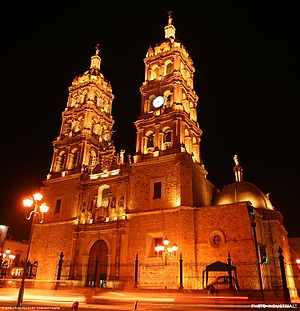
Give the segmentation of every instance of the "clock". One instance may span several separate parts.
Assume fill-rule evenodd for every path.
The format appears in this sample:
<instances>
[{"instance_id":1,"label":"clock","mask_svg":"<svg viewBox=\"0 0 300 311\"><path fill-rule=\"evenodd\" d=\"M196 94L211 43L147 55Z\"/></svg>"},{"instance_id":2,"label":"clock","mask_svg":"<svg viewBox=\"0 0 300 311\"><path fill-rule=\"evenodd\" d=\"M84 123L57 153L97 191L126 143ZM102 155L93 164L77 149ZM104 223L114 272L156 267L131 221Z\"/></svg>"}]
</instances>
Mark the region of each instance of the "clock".
<instances>
[{"instance_id":1,"label":"clock","mask_svg":"<svg viewBox=\"0 0 300 311\"><path fill-rule=\"evenodd\" d=\"M155 97L153 101L152 100L152 104L154 108L158 108L162 106L163 105L165 100L163 96L160 95L160 96Z\"/></svg>"}]
</instances>

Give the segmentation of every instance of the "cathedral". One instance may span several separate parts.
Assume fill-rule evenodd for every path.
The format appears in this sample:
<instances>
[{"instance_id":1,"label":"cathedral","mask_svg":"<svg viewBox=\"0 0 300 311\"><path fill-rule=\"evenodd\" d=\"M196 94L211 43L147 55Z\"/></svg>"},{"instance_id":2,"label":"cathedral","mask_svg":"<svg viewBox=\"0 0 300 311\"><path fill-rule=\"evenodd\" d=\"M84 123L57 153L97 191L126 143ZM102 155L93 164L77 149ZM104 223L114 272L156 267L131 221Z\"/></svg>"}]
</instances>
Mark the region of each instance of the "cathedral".
<instances>
[{"instance_id":1,"label":"cathedral","mask_svg":"<svg viewBox=\"0 0 300 311\"><path fill-rule=\"evenodd\" d=\"M201 137L203 132L197 121L197 105L198 97L194 89L194 65L186 47L176 37L176 30L170 14L164 29L164 39L148 50L144 59L145 69L145 78L140 87L140 114L135 122L136 132L136 146L134 155L126 154L125 150L116 151L112 138L114 123L112 109L114 97L111 84L101 73L101 57L98 45L86 72L75 77L70 87L66 107L62 114L61 130L53 144L53 155L49 173L42 186L43 199L50 208L43 223L34 223L31 241L29 259L37 264L36 286L53 288L59 279L61 285L82 288L90 287L120 289L142 288L149 289L205 289L214 278L221 275L230 275L230 283L240 289L253 290L276 293L282 291L282 278L278 256L279 246L285 259L287 286L292 299L297 297L291 265L289 242L281 213L274 208L269 198L252 183L243 180L243 170L237 155L233 155L233 182L218 190L208 179L201 153ZM60 257L63 261L60 272L57 271Z\"/></svg>"}]
</instances>

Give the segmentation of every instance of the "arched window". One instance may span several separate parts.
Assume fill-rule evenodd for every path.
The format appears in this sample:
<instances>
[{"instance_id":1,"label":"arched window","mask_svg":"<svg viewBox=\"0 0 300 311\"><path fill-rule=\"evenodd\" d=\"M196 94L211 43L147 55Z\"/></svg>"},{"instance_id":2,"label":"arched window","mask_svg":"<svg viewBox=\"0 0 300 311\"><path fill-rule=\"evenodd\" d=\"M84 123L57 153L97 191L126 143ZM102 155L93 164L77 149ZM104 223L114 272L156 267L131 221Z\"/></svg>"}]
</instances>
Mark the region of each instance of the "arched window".
<instances>
[{"instance_id":1,"label":"arched window","mask_svg":"<svg viewBox=\"0 0 300 311\"><path fill-rule=\"evenodd\" d=\"M170 74L171 72L172 74L172 63L168 63L166 67L166 75Z\"/></svg>"},{"instance_id":2,"label":"arched window","mask_svg":"<svg viewBox=\"0 0 300 311\"><path fill-rule=\"evenodd\" d=\"M102 198L101 207L107 208L109 205L110 198L111 194L111 189L109 188L107 188L103 190L102 193Z\"/></svg>"},{"instance_id":3,"label":"arched window","mask_svg":"<svg viewBox=\"0 0 300 311\"><path fill-rule=\"evenodd\" d=\"M69 155L69 169L74 169L77 165L78 160L79 156L79 151L77 149L73 149L71 153Z\"/></svg>"},{"instance_id":4,"label":"arched window","mask_svg":"<svg viewBox=\"0 0 300 311\"><path fill-rule=\"evenodd\" d=\"M151 80L156 79L159 77L159 67L156 65L154 65L151 69Z\"/></svg>"},{"instance_id":5,"label":"arched window","mask_svg":"<svg viewBox=\"0 0 300 311\"><path fill-rule=\"evenodd\" d=\"M217 246L219 246L222 240L220 235L215 235L213 238L213 243Z\"/></svg>"},{"instance_id":6,"label":"arched window","mask_svg":"<svg viewBox=\"0 0 300 311\"><path fill-rule=\"evenodd\" d=\"M65 166L66 158L66 154L63 150L57 157L56 159L55 170L57 172L59 172L63 170Z\"/></svg>"},{"instance_id":7,"label":"arched window","mask_svg":"<svg viewBox=\"0 0 300 311\"><path fill-rule=\"evenodd\" d=\"M170 127L166 127L162 129L162 133L160 134L161 140L161 149L164 150L165 150L171 147L172 143L172 131Z\"/></svg>"},{"instance_id":8,"label":"arched window","mask_svg":"<svg viewBox=\"0 0 300 311\"><path fill-rule=\"evenodd\" d=\"M164 141L162 142L169 144L171 144L172 140L171 139L171 135L172 133L170 129L167 129L164 133L164 139L163 137Z\"/></svg>"},{"instance_id":9,"label":"arched window","mask_svg":"<svg viewBox=\"0 0 300 311\"><path fill-rule=\"evenodd\" d=\"M153 133L149 133L151 134L147 135L147 148L150 149L154 148L154 135Z\"/></svg>"},{"instance_id":10,"label":"arched window","mask_svg":"<svg viewBox=\"0 0 300 311\"><path fill-rule=\"evenodd\" d=\"M111 190L109 186L107 185L103 185L98 188L97 199L97 205L96 203L97 208L104 207L108 207L109 203L110 193L111 195Z\"/></svg>"}]
</instances>

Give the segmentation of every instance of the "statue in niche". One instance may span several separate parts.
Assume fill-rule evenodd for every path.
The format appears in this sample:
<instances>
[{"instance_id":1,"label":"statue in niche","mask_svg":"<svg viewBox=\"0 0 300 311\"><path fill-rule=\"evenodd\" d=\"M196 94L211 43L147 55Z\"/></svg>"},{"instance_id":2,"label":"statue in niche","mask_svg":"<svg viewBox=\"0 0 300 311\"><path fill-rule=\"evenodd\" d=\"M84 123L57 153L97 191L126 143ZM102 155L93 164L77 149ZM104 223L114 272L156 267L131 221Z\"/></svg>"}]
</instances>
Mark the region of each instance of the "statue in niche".
<instances>
[{"instance_id":1,"label":"statue in niche","mask_svg":"<svg viewBox=\"0 0 300 311\"><path fill-rule=\"evenodd\" d=\"M89 174L88 167L88 165L84 164L82 164L81 171L82 173L80 178L83 179L87 178Z\"/></svg>"},{"instance_id":2,"label":"statue in niche","mask_svg":"<svg viewBox=\"0 0 300 311\"><path fill-rule=\"evenodd\" d=\"M72 121L71 120L67 120L69 121L65 122L62 133L65 136L70 136L72 135L72 131L71 129L72 125Z\"/></svg>"},{"instance_id":3,"label":"statue in niche","mask_svg":"<svg viewBox=\"0 0 300 311\"><path fill-rule=\"evenodd\" d=\"M111 194L109 206L109 216L112 218L114 218L116 214L116 197Z\"/></svg>"},{"instance_id":4,"label":"statue in niche","mask_svg":"<svg viewBox=\"0 0 300 311\"><path fill-rule=\"evenodd\" d=\"M99 135L100 127L99 123L94 123L92 127L92 131L95 135Z\"/></svg>"},{"instance_id":5,"label":"statue in niche","mask_svg":"<svg viewBox=\"0 0 300 311\"><path fill-rule=\"evenodd\" d=\"M82 164L82 171L83 173L87 173L88 171L88 165L84 164Z\"/></svg>"},{"instance_id":6,"label":"statue in niche","mask_svg":"<svg viewBox=\"0 0 300 311\"><path fill-rule=\"evenodd\" d=\"M114 209L116 208L116 197L114 196L112 196L110 206L113 210Z\"/></svg>"},{"instance_id":7,"label":"statue in niche","mask_svg":"<svg viewBox=\"0 0 300 311\"><path fill-rule=\"evenodd\" d=\"M124 208L124 195L122 195L118 203L119 208Z\"/></svg>"},{"instance_id":8,"label":"statue in niche","mask_svg":"<svg viewBox=\"0 0 300 311\"><path fill-rule=\"evenodd\" d=\"M73 126L72 124L73 130L75 133L81 131L83 127L83 123L84 119L82 116L77 119L78 120L73 121Z\"/></svg>"},{"instance_id":9,"label":"statue in niche","mask_svg":"<svg viewBox=\"0 0 300 311\"><path fill-rule=\"evenodd\" d=\"M85 219L86 216L85 213L86 215L85 211L86 213L85 207L82 207L80 211L79 223L83 223Z\"/></svg>"}]
</instances>

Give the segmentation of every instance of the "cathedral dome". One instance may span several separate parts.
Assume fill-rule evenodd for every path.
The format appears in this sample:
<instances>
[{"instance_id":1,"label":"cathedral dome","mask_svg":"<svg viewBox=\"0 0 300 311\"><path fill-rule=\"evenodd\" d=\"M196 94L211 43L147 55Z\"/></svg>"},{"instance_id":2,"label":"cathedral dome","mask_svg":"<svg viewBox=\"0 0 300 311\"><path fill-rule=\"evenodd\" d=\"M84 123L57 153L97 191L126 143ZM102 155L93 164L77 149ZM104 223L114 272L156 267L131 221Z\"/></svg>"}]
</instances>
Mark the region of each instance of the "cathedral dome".
<instances>
[{"instance_id":1,"label":"cathedral dome","mask_svg":"<svg viewBox=\"0 0 300 311\"><path fill-rule=\"evenodd\" d=\"M224 186L216 196L214 201L214 205L228 204L238 202L247 201L251 202L252 206L256 208L263 208L273 210L274 208L268 196L261 191L257 186L250 182L243 181L243 171L241 167L238 162L237 155L234 158L236 164L234 167L235 179L237 180L234 182Z\"/></svg>"},{"instance_id":2,"label":"cathedral dome","mask_svg":"<svg viewBox=\"0 0 300 311\"><path fill-rule=\"evenodd\" d=\"M256 186L252 182L236 182L225 185L217 195L214 202L215 205L235 203L235 202L250 201L253 207L258 208L274 209L271 202L266 194L265 194Z\"/></svg>"}]
</instances>

